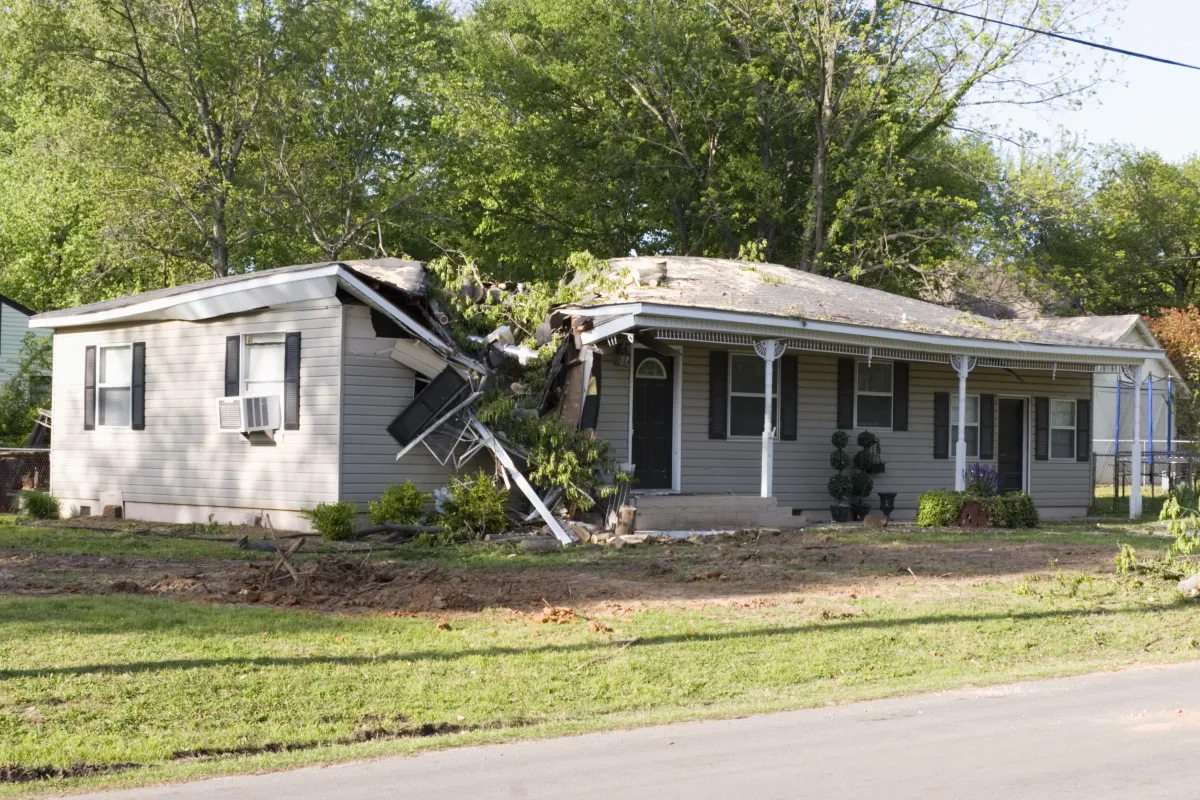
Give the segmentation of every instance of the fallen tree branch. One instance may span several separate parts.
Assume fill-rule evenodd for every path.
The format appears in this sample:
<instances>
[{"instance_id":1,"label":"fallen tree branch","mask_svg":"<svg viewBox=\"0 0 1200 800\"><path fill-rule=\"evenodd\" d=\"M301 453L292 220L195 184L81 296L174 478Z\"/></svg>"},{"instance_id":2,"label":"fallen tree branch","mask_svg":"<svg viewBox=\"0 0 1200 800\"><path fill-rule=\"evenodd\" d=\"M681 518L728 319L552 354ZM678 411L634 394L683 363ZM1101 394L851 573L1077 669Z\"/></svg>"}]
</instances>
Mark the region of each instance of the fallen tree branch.
<instances>
[{"instance_id":1,"label":"fallen tree branch","mask_svg":"<svg viewBox=\"0 0 1200 800\"><path fill-rule=\"evenodd\" d=\"M636 637L625 641L615 652L602 656L598 656L582 663L575 671L578 672L591 665L612 659L629 647L641 642L641 637Z\"/></svg>"},{"instance_id":2,"label":"fallen tree branch","mask_svg":"<svg viewBox=\"0 0 1200 800\"><path fill-rule=\"evenodd\" d=\"M381 533L402 534L410 534L417 535L425 533L435 534L445 531L444 526L436 525L402 524L398 523L384 523L361 529L355 532L355 538Z\"/></svg>"}]
</instances>

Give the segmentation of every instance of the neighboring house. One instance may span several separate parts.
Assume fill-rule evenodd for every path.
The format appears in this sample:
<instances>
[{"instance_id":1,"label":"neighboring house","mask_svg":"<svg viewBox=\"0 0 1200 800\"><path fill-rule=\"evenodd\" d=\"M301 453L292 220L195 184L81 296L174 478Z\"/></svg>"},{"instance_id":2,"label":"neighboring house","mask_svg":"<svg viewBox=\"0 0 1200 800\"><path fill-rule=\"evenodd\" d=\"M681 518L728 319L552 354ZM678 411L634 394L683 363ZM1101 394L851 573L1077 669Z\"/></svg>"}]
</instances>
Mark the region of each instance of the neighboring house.
<instances>
[{"instance_id":1,"label":"neighboring house","mask_svg":"<svg viewBox=\"0 0 1200 800\"><path fill-rule=\"evenodd\" d=\"M25 337L30 331L29 319L34 312L0 294L0 386L4 383L15 373L19 356ZM48 335L50 331L42 330L34 330L39 334Z\"/></svg>"},{"instance_id":2,"label":"neighboring house","mask_svg":"<svg viewBox=\"0 0 1200 800\"><path fill-rule=\"evenodd\" d=\"M1174 448L1177 443L1175 419L1171 399L1190 396L1190 388L1169 359L1165 357L1147 361L1139 402L1139 435L1142 447L1160 453ZM1133 376L1110 372L1096 374L1094 384L1094 449L1097 454L1110 455L1117 449L1128 452L1134 433ZM1084 336L1101 341L1162 349L1161 345L1139 315L1120 315L1113 316L1052 318L1028 323L1036 326Z\"/></svg>"},{"instance_id":3,"label":"neighboring house","mask_svg":"<svg viewBox=\"0 0 1200 800\"><path fill-rule=\"evenodd\" d=\"M556 311L554 319L573 328L560 350L561 414L611 442L617 461L632 465L641 529L796 523L829 519L830 436L838 428L879 434L886 471L876 477L876 491L897 493L897 516L912 517L921 491L957 485L968 462L995 464L1007 488L1028 490L1046 518L1084 515L1090 503L1093 375L1141 367L1164 353L1145 343L1105 342L1075 333L986 318L773 265L672 257L615 259L614 270L631 285ZM486 445L527 497L533 494L495 437L468 412L491 372L457 348L425 291L423 264L387 259L297 266L188 285L36 316L30 324L54 329L54 428L52 487L67 514L99 513L107 505L146 520L242 522L267 516L276 528L307 528L297 511L340 499L363 505L391 484L410 477L426 490L444 485L454 467ZM766 396L772 397L775 437L762 437Z\"/></svg>"},{"instance_id":4,"label":"neighboring house","mask_svg":"<svg viewBox=\"0 0 1200 800\"><path fill-rule=\"evenodd\" d=\"M386 429L412 401L418 380L433 378L450 363L464 376L483 371L432 332L438 322L423 317L424 271L421 263L389 260L305 265L219 279L38 315L32 324L54 329L54 437L51 459L51 491L62 500L65 515L100 514L104 506L120 506L127 517L156 521L217 521L241 523L266 516L275 528L308 529L296 512L323 502L375 500L388 485L410 478L428 491L446 484L447 469L421 448L396 461L398 446ZM240 397L269 398L240 408Z\"/></svg>"},{"instance_id":5,"label":"neighboring house","mask_svg":"<svg viewBox=\"0 0 1200 800\"><path fill-rule=\"evenodd\" d=\"M756 519L775 523L829 519L830 435L842 428L854 435L867 428L879 436L885 471L875 477L875 491L896 493L897 518L913 517L918 496L928 488L956 486L965 464L978 461L996 466L1006 489L1028 490L1045 518L1083 516L1090 505L1093 376L1142 368L1147 359L1162 360L1164 352L1153 343L1102 340L1066 330L1014 320L1000 321L779 266L699 258L617 258L612 265L638 276L638 282L560 312L577 317L583 344L602 348L597 432L611 443L620 462L633 463L641 527L735 526ZM766 457L762 441L768 340L785 348L775 365L771 392L778 426ZM959 417L958 387L965 386L965 416ZM966 444L965 459L955 458L960 433Z\"/></svg>"}]
</instances>

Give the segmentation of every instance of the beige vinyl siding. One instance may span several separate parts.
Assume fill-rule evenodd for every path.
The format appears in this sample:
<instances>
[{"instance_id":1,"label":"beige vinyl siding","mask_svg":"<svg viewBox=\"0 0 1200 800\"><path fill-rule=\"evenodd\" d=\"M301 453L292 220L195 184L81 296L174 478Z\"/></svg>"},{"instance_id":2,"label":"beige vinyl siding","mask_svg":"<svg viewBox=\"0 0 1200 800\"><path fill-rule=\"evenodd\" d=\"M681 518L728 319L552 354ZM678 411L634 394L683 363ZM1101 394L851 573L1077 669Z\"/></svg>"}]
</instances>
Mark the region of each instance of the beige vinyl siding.
<instances>
[{"instance_id":1,"label":"beige vinyl siding","mask_svg":"<svg viewBox=\"0 0 1200 800\"><path fill-rule=\"evenodd\" d=\"M628 431L630 376L630 366L618 366L615 357L602 355L602 384L596 432L597 438L605 440L610 443L614 465L620 464L628 460Z\"/></svg>"},{"instance_id":2,"label":"beige vinyl siding","mask_svg":"<svg viewBox=\"0 0 1200 800\"><path fill-rule=\"evenodd\" d=\"M411 479L422 489L431 491L445 485L451 470L438 463L423 445L418 445L397 462L396 456L402 447L387 433L386 427L410 404L414 395L416 372L389 357L396 339L375 337L368 306L348 305L344 307L343 414L342 468L340 487L341 499L362 505L378 498L389 485Z\"/></svg>"},{"instance_id":3,"label":"beige vinyl siding","mask_svg":"<svg viewBox=\"0 0 1200 800\"><path fill-rule=\"evenodd\" d=\"M797 440L775 442L775 494L781 505L818 513L832 502L824 487L832 473L828 461L832 448L830 437L836 428L837 357L792 351L798 358L798 411ZM683 367L681 492L757 494L760 486L761 440L755 437L714 440L708 438L708 394L709 348L689 345L684 348ZM957 393L957 376L950 366L915 362L910 365L909 431L877 430L887 471L876 477L875 491L896 492L901 516L912 515L918 494L930 488L954 487L954 459L933 459L933 393L941 391ZM968 377L968 394L1013 395L1027 398L1027 415L1034 396L1086 399L1091 396L1091 374L1042 371L1019 371L1019 378L1003 370L979 368ZM1030 458L1030 490L1039 508L1081 510L1090 505L1090 463L1071 461L1035 461ZM602 433L621 453L627 449L628 378L622 384L606 383L602 407ZM1031 416L1026 424L1027 450L1032 454L1033 428ZM858 450L852 441L850 452Z\"/></svg>"},{"instance_id":4,"label":"beige vinyl siding","mask_svg":"<svg viewBox=\"0 0 1200 800\"><path fill-rule=\"evenodd\" d=\"M341 306L333 300L204 322L168 321L59 332L54 343L52 491L67 500L95 501L103 491L123 491L126 503L178 504L256 510L295 510L337 500L338 484ZM300 430L278 432L276 444L252 444L239 434L218 431L215 401L224 394L225 341L232 334L302 332ZM146 341L146 430L108 429L84 430L83 411L85 348L95 344Z\"/></svg>"}]
</instances>

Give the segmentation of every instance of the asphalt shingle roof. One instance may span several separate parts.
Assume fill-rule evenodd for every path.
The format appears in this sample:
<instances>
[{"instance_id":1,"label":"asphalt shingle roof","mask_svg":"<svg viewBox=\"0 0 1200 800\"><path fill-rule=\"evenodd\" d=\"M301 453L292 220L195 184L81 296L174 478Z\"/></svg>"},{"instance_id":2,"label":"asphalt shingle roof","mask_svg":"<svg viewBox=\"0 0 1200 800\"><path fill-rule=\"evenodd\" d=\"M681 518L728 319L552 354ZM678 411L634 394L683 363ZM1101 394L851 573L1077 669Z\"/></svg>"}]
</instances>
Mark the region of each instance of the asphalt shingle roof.
<instances>
[{"instance_id":1,"label":"asphalt shingle roof","mask_svg":"<svg viewBox=\"0 0 1200 800\"><path fill-rule=\"evenodd\" d=\"M711 258L668 256L646 256L613 259L609 262L617 269L648 267L663 260L667 262L666 281L658 286L630 285L619 291L593 297L576 305L589 307L625 302L655 303L799 319L829 321L880 329L948 335L964 338L1068 346L1145 349L1092 335L1071 325L1056 326L1043 321L998 320L809 273L780 265Z\"/></svg>"}]
</instances>

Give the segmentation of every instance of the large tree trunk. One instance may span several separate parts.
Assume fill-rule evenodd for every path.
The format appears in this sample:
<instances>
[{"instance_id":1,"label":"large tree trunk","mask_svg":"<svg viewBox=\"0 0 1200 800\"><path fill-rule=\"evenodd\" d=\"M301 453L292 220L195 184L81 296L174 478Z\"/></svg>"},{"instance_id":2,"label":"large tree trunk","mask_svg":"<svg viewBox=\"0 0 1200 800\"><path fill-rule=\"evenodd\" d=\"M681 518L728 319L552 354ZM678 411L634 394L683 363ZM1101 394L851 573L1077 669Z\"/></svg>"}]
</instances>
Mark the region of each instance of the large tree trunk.
<instances>
[{"instance_id":1,"label":"large tree trunk","mask_svg":"<svg viewBox=\"0 0 1200 800\"><path fill-rule=\"evenodd\" d=\"M214 197L212 206L213 214L210 244L212 260L211 267L215 278L226 277L229 273L229 263L228 240L225 217L226 199L224 193L220 192Z\"/></svg>"},{"instance_id":2,"label":"large tree trunk","mask_svg":"<svg viewBox=\"0 0 1200 800\"><path fill-rule=\"evenodd\" d=\"M810 197L812 206L804 258L801 267L807 271L818 272L825 245L825 210L828 155L834 117L834 85L836 65L836 39L830 31L826 31L827 40L821 41L820 68L821 83L816 121L816 137Z\"/></svg>"}]
</instances>

